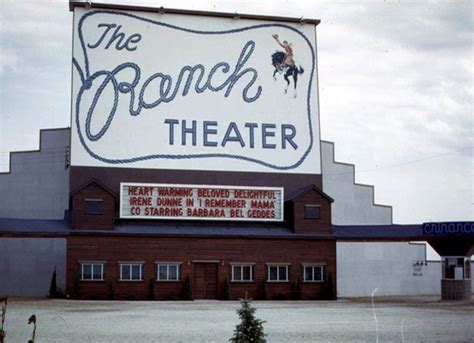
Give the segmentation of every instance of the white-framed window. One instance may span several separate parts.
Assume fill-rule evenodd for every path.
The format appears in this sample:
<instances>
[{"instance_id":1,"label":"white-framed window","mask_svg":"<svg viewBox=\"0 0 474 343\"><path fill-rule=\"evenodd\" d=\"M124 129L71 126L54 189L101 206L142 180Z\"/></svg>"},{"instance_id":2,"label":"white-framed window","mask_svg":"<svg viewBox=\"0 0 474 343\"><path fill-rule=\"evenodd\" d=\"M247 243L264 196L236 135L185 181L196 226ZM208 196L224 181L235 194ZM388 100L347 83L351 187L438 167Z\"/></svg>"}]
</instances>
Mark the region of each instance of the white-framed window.
<instances>
[{"instance_id":1,"label":"white-framed window","mask_svg":"<svg viewBox=\"0 0 474 343\"><path fill-rule=\"evenodd\" d=\"M231 281L234 282L253 282L253 269L254 263L230 263L231 267Z\"/></svg>"},{"instance_id":2,"label":"white-framed window","mask_svg":"<svg viewBox=\"0 0 474 343\"><path fill-rule=\"evenodd\" d=\"M289 270L289 268L290 264L267 264L267 281L274 282L288 282Z\"/></svg>"},{"instance_id":3,"label":"white-framed window","mask_svg":"<svg viewBox=\"0 0 474 343\"><path fill-rule=\"evenodd\" d=\"M143 279L143 263L145 262L119 262L119 280L122 281L142 281Z\"/></svg>"},{"instance_id":4,"label":"white-framed window","mask_svg":"<svg viewBox=\"0 0 474 343\"><path fill-rule=\"evenodd\" d=\"M304 264L303 267L303 278L304 282L323 282L324 280L324 265L320 264Z\"/></svg>"},{"instance_id":5,"label":"white-framed window","mask_svg":"<svg viewBox=\"0 0 474 343\"><path fill-rule=\"evenodd\" d=\"M80 263L80 280L83 281L103 281L104 279L104 266L105 262L95 262L83 261L81 262Z\"/></svg>"},{"instance_id":6,"label":"white-framed window","mask_svg":"<svg viewBox=\"0 0 474 343\"><path fill-rule=\"evenodd\" d=\"M177 262L154 262L156 263L157 273L157 281L179 281L180 279L180 267L181 263Z\"/></svg>"}]
</instances>

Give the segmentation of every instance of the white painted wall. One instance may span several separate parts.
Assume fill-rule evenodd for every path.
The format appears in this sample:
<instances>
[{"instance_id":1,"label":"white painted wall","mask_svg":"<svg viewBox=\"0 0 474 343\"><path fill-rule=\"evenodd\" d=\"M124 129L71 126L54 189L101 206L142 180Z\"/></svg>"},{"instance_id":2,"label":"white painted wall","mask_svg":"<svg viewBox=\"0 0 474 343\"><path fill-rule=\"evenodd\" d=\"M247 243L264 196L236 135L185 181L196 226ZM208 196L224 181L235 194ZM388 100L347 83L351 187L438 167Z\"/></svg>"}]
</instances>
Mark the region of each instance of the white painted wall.
<instances>
[{"instance_id":1,"label":"white painted wall","mask_svg":"<svg viewBox=\"0 0 474 343\"><path fill-rule=\"evenodd\" d=\"M0 295L17 296L47 296L49 293L50 284L54 268L56 268L57 276L57 286L61 288L64 293L65 289L66 261L66 238L8 238L2 237L0 240Z\"/></svg>"},{"instance_id":2,"label":"white painted wall","mask_svg":"<svg viewBox=\"0 0 474 343\"><path fill-rule=\"evenodd\" d=\"M415 244L410 244L406 242L337 242L337 265L338 297L347 297L369 296L377 288L377 295L409 295L440 294L441 267L439 262L430 262L422 267L423 276L413 276L413 262L426 260L425 245ZM332 223L336 225L392 225L392 207L374 204L374 187L355 183L354 165L342 163L335 161L334 143L321 141L323 180L323 191L334 199L332 206Z\"/></svg>"},{"instance_id":3,"label":"white painted wall","mask_svg":"<svg viewBox=\"0 0 474 343\"><path fill-rule=\"evenodd\" d=\"M15 152L11 154L11 160L10 173L0 173L0 189L4 195L0 200L0 218L33 219L64 219L65 211L69 206L69 170L65 170L65 156L66 148L69 144L70 129L40 130L40 150L27 152Z\"/></svg>"},{"instance_id":4,"label":"white painted wall","mask_svg":"<svg viewBox=\"0 0 474 343\"><path fill-rule=\"evenodd\" d=\"M338 296L343 297L369 296L374 289L378 289L376 294L380 296L395 295L420 295L431 294L436 295L440 294L441 267L439 262L428 262L428 265L422 267L423 276L413 276L413 261L425 261L425 246L403 242L375 243L359 242L337 242L337 264Z\"/></svg>"},{"instance_id":5,"label":"white painted wall","mask_svg":"<svg viewBox=\"0 0 474 343\"><path fill-rule=\"evenodd\" d=\"M379 205L374 204L374 190L372 186L355 184L354 165L337 162L335 162L334 149L334 143L321 141L322 163L323 191L334 199L332 206L332 224L337 225L362 225L366 224L377 225L392 224L392 207Z\"/></svg>"}]
</instances>

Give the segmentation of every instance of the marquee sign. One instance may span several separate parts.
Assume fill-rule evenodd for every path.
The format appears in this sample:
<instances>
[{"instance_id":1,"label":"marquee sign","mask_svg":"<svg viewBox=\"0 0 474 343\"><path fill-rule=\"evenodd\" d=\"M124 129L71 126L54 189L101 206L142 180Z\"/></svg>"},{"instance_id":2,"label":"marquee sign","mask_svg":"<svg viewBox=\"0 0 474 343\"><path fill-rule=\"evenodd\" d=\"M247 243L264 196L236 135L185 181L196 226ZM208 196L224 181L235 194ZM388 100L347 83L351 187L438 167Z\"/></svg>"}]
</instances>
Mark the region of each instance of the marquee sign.
<instances>
[{"instance_id":1,"label":"marquee sign","mask_svg":"<svg viewBox=\"0 0 474 343\"><path fill-rule=\"evenodd\" d=\"M127 11L88 9L75 7L74 19L71 165L113 167L293 173L321 174L315 28L313 24L276 23L264 21Z\"/></svg>"},{"instance_id":2,"label":"marquee sign","mask_svg":"<svg viewBox=\"0 0 474 343\"><path fill-rule=\"evenodd\" d=\"M121 183L120 190L120 218L137 219L171 219L241 221L283 221L283 188L224 186L157 184L131 183Z\"/></svg>"}]
</instances>

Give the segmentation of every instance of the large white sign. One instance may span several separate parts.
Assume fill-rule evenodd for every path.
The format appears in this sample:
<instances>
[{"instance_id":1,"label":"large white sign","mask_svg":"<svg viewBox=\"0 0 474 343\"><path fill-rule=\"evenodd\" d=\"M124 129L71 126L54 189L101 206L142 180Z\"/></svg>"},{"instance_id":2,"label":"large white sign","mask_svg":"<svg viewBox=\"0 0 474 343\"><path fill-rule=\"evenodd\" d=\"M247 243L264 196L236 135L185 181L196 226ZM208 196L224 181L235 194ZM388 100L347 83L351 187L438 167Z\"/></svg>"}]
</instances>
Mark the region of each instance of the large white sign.
<instances>
[{"instance_id":1,"label":"large white sign","mask_svg":"<svg viewBox=\"0 0 474 343\"><path fill-rule=\"evenodd\" d=\"M262 21L125 11L100 10L75 8L74 20L71 163L75 166L95 166L174 169L300 173L321 174L320 155L315 26L309 25L278 23Z\"/></svg>"},{"instance_id":2,"label":"large white sign","mask_svg":"<svg viewBox=\"0 0 474 343\"><path fill-rule=\"evenodd\" d=\"M121 183L120 200L120 218L139 219L173 219L237 221L283 221L283 188L227 186L192 185L128 183Z\"/></svg>"}]
</instances>

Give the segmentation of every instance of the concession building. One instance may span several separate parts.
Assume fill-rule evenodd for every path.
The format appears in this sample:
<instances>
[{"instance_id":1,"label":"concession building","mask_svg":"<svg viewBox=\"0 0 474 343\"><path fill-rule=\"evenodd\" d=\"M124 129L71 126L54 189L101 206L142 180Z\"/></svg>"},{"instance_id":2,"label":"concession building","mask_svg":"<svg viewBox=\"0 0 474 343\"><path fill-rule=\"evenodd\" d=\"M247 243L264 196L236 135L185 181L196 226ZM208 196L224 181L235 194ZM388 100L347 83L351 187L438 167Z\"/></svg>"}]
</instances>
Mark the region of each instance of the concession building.
<instances>
[{"instance_id":1,"label":"concession building","mask_svg":"<svg viewBox=\"0 0 474 343\"><path fill-rule=\"evenodd\" d=\"M473 252L474 223L431 223L411 225L393 225L391 207L374 203L374 187L354 183L354 166L335 161L334 143L320 140L316 30L319 20L150 8L70 1L70 9L74 12L73 33L71 128L40 131L40 151L12 153L9 173L0 175L0 187L8 193L0 209L0 275L5 276L0 286L0 294L33 295L46 294L53 269L57 271L58 283L67 296L88 299L236 299L246 295L258 299L335 299L339 296L367 296L377 287L381 295L440 294L446 299L468 299L471 295L470 257ZM427 262L424 245L409 242L428 240L443 257L442 262ZM34 276L36 283L24 282Z\"/></svg>"}]
</instances>

